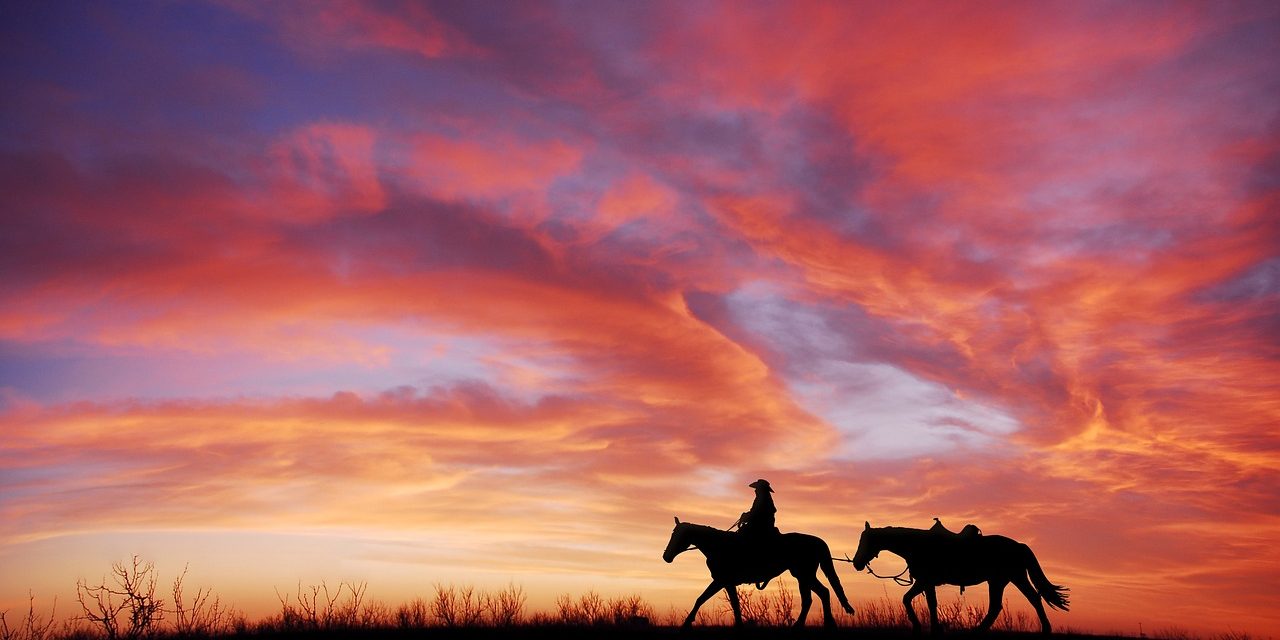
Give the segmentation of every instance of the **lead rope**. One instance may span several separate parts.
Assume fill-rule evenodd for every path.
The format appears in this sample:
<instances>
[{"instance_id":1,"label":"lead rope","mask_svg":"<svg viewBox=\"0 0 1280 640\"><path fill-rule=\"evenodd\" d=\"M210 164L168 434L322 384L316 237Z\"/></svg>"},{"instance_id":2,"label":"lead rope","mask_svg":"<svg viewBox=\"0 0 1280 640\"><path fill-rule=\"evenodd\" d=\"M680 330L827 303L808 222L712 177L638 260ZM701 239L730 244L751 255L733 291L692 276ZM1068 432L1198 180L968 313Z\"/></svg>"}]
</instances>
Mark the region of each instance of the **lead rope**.
<instances>
[{"instance_id":1,"label":"lead rope","mask_svg":"<svg viewBox=\"0 0 1280 640\"><path fill-rule=\"evenodd\" d=\"M881 579L892 579L897 584L901 586L911 586L914 582L914 578L910 576L906 578L901 577L909 571L909 567L905 568L902 572L893 576L883 576L878 574L872 570L869 561L865 570L874 577Z\"/></svg>"},{"instance_id":2,"label":"lead rope","mask_svg":"<svg viewBox=\"0 0 1280 640\"><path fill-rule=\"evenodd\" d=\"M909 566L899 573L893 576L883 576L877 573L872 569L869 560L865 568L866 572L879 579L890 579L900 586L911 586L914 582L914 578L910 576L903 578L902 576L908 573L910 569ZM844 558L838 558L832 557L833 560L847 562L853 565L853 560L848 558L847 553Z\"/></svg>"}]
</instances>

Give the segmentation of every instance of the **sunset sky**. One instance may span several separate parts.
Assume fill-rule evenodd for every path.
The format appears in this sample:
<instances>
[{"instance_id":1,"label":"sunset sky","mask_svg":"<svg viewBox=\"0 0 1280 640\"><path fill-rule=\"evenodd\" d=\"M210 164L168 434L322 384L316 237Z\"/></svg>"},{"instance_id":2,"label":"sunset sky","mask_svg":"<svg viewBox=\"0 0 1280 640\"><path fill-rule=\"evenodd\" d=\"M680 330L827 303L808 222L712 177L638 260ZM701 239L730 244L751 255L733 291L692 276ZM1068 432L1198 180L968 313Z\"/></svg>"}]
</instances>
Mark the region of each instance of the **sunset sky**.
<instances>
[{"instance_id":1,"label":"sunset sky","mask_svg":"<svg viewBox=\"0 0 1280 640\"><path fill-rule=\"evenodd\" d=\"M135 553L154 561L163 581L190 565L189 584L210 587L253 617L270 613L297 583L367 581L370 595L393 604L432 593L432 584L523 585L536 609L563 593L641 594L659 608L686 611L708 578L697 552L661 562L673 517L727 528L750 503L756 477L774 484L779 527L823 536L837 555L854 552L863 523L927 527L937 515L956 530L968 522L1030 544L1051 580L1071 588L1072 612L1050 614L1056 626L1096 632L1170 629L1280 636L1280 83L1280 6L1273 2L945 2L228 2L0 3L0 611L58 600L59 615L75 613L74 586ZM840 564L843 585L856 601L903 591Z\"/></svg>"}]
</instances>

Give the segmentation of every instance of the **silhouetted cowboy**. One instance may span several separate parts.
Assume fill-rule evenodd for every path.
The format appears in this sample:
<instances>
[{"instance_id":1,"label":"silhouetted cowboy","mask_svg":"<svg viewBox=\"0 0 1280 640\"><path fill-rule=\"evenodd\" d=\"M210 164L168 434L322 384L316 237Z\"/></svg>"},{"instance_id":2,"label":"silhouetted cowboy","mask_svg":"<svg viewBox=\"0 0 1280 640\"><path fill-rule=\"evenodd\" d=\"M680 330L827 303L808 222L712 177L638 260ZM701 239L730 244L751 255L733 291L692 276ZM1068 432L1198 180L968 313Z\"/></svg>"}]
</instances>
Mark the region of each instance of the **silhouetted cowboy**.
<instances>
[{"instance_id":1,"label":"silhouetted cowboy","mask_svg":"<svg viewBox=\"0 0 1280 640\"><path fill-rule=\"evenodd\" d=\"M742 514L737 523L740 532L748 536L757 537L768 535L778 535L779 532L775 525L775 515L777 510L772 498L773 490L767 480L759 479L747 486L755 489L755 498L749 511Z\"/></svg>"}]
</instances>

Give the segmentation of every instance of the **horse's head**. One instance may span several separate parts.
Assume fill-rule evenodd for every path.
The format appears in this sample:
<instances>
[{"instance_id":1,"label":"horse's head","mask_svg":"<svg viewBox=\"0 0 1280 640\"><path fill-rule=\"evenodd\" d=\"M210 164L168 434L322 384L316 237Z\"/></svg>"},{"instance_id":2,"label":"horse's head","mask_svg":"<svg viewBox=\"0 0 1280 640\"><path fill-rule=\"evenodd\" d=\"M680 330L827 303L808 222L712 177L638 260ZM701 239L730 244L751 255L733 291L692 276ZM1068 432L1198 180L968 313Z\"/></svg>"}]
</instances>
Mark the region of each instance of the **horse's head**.
<instances>
[{"instance_id":1,"label":"horse's head","mask_svg":"<svg viewBox=\"0 0 1280 640\"><path fill-rule=\"evenodd\" d=\"M676 516L674 527L669 541L663 553L663 560L668 563L673 562L674 558L681 553L691 548L691 543L689 540L689 527L688 523L681 523Z\"/></svg>"},{"instance_id":2,"label":"horse's head","mask_svg":"<svg viewBox=\"0 0 1280 640\"><path fill-rule=\"evenodd\" d=\"M869 526L869 522L864 522L864 529L860 537L859 545L852 561L854 568L858 571L863 571L871 560L877 557L882 548L880 543L877 538L876 530Z\"/></svg>"}]
</instances>

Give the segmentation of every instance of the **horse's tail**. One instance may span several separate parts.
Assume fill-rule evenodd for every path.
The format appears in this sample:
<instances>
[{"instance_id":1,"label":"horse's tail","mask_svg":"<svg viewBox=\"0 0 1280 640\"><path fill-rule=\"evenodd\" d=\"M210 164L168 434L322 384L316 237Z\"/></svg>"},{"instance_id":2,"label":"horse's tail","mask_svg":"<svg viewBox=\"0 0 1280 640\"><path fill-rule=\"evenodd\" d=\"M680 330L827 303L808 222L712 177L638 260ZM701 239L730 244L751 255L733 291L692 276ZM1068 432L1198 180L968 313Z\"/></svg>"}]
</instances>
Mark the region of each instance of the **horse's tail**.
<instances>
[{"instance_id":1,"label":"horse's tail","mask_svg":"<svg viewBox=\"0 0 1280 640\"><path fill-rule=\"evenodd\" d=\"M1065 611L1069 610L1068 588L1051 583L1043 571L1036 557L1029 547L1024 544L1026 568L1033 585L1043 599L1050 607Z\"/></svg>"},{"instance_id":2,"label":"horse's tail","mask_svg":"<svg viewBox=\"0 0 1280 640\"><path fill-rule=\"evenodd\" d=\"M853 614L855 610L847 598L835 569L829 547L824 541L821 545L821 554L819 560L821 568L846 613Z\"/></svg>"}]
</instances>

